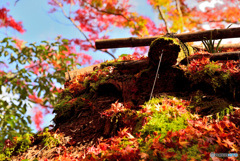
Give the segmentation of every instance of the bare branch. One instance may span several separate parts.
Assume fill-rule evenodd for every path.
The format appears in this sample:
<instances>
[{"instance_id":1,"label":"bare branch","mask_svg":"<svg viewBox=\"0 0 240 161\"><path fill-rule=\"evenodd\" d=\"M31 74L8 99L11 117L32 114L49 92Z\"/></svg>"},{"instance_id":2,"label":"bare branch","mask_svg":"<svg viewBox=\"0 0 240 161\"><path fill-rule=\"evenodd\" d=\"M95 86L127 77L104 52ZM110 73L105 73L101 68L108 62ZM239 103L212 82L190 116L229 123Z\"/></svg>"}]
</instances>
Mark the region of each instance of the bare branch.
<instances>
[{"instance_id":1,"label":"bare branch","mask_svg":"<svg viewBox=\"0 0 240 161\"><path fill-rule=\"evenodd\" d=\"M168 26L166 18L160 6L158 4L157 8L164 22L168 33L170 33L171 32Z\"/></svg>"}]
</instances>

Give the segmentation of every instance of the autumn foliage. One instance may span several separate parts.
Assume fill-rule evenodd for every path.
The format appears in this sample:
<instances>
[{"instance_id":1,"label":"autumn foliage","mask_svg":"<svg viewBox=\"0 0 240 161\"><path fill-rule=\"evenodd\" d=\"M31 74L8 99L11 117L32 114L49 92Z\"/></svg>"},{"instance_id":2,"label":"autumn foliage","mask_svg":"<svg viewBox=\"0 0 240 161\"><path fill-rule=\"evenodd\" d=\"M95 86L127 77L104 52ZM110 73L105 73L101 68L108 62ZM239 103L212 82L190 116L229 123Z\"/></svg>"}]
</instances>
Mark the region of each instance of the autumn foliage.
<instances>
[{"instance_id":1,"label":"autumn foliage","mask_svg":"<svg viewBox=\"0 0 240 161\"><path fill-rule=\"evenodd\" d=\"M0 105L4 110L1 114L3 127L0 148L6 135L9 139L13 139L14 135L32 132L28 125L33 120L38 130L42 130L41 126L45 114L50 113L57 102L55 98L57 93L61 93L62 89L57 88L54 83L58 82L68 88L73 97L81 94L87 88L83 82L87 81L93 83L114 74L114 66L106 70L98 70L93 73L87 73L78 76L70 82L64 82L65 72L86 64L93 64L92 57L85 53L90 52L97 52L94 43L96 39L107 39L111 36L106 34L112 26L129 29L131 35L140 37L158 35L169 31L173 32L196 31L205 30L203 24L207 24L212 28L225 28L227 23L238 24L239 14L238 1L234 0L229 1L225 0L216 4L215 8L205 7L206 11L201 11L197 6L191 7L186 0L151 0L147 1L157 13L162 23L156 25L151 18L129 11L132 7L127 0L120 1L114 0L48 0L49 5L53 8L48 12L50 15L59 10L76 28L82 34L83 38L72 38L68 40L58 37L55 43L51 44L47 42L37 45L33 43L26 45L24 41L17 38L10 39L6 38L2 42L1 56L8 58L9 62L0 61L0 91L4 85L8 93L12 92L20 95L19 104L9 103L0 99ZM188 105L187 100L178 101L165 97L163 101L147 106L137 111L131 103L117 102L111 105L108 110L102 113L102 117L113 117L123 115L120 120L126 126L109 139L99 140L98 144L82 151L77 158L66 151L65 145L60 145L55 160L102 160L106 159L113 160L127 160L154 159L160 157L164 160L172 159L177 160L209 160L209 152L239 152L239 109L220 120L210 124L206 118L196 118L186 114ZM206 71L226 72L222 75L223 82L231 76L236 80L240 80L239 73L238 61L216 62L209 62L208 58L191 61L188 66L180 66L184 71L193 76L191 81L195 81L194 76L198 78ZM164 119L177 121L184 114L183 120L185 124L181 124L184 128L165 132L153 131L147 134L150 121L154 116L164 112L168 113ZM21 21L15 21L6 7L0 7L0 28L11 28L21 33L25 32ZM118 60L139 60L146 59L143 55L147 53L148 47L135 48L133 55L124 55ZM29 101L34 103L34 116L23 117L29 104L23 101ZM114 53L104 48L101 52L115 58ZM8 70L9 65L15 61L16 65L16 71ZM135 116L129 122L124 115L129 112ZM5 143L5 148L14 146L8 139ZM76 101L74 97L65 104L72 104ZM68 15L66 10L68 6L72 12ZM222 82L217 82L214 87L218 87ZM237 158L227 158L232 161ZM204 0L197 0L198 4ZM138 131L133 131L135 126ZM59 155L62 149L63 155ZM119 61L114 58L113 62ZM170 25L168 30L167 25Z\"/></svg>"},{"instance_id":2,"label":"autumn foliage","mask_svg":"<svg viewBox=\"0 0 240 161\"><path fill-rule=\"evenodd\" d=\"M0 9L0 28L3 27L7 28L10 27L16 30L21 33L23 33L26 31L23 28L22 22L20 21L21 22L16 22L13 17L8 14L9 10L7 8L3 7L1 8Z\"/></svg>"},{"instance_id":3,"label":"autumn foliage","mask_svg":"<svg viewBox=\"0 0 240 161\"><path fill-rule=\"evenodd\" d=\"M240 153L240 128L240 109L236 108L220 118L212 119L206 116L201 116L190 112L191 101L170 97L157 97L150 100L140 107L136 107L130 103L116 101L107 109L101 113L101 117L104 117L112 119L117 117L119 122L121 122L123 127L119 130L117 134L107 138L99 139L97 143L80 151L77 156L72 156L71 147L77 144L74 140L69 140L66 145L59 142L55 157L51 160L108 160L155 160L160 158L163 160L211 160L210 152L221 153ZM71 99L67 104L74 104L79 95L78 90L84 90L81 84L85 81L97 82L102 77L114 73L114 69L110 65L107 71L98 70L98 72L94 72L77 76L74 80L65 85L75 98ZM201 59L192 60L188 66L180 66L186 72L190 72L193 76L202 70L206 70L209 64L222 66L219 70L224 72L239 73L238 68L234 65L232 61L220 62L210 62L206 57ZM217 158L220 160L239 160L239 157ZM5 148L14 146L14 142L8 141L5 144ZM89 99L81 98L86 103L94 109ZM63 135L62 133L50 131L52 137L58 134ZM197 114L198 108L194 107ZM46 158L41 158L44 160L50 160ZM90 78L95 75L92 79Z\"/></svg>"}]
</instances>

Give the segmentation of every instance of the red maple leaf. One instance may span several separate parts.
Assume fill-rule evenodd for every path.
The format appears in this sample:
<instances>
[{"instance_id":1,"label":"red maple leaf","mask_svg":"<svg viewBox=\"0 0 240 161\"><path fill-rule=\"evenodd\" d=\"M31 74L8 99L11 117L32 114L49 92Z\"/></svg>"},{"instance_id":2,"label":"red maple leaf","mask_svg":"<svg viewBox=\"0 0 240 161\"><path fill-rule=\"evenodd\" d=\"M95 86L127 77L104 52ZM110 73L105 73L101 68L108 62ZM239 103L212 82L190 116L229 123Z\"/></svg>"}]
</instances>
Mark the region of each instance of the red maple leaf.
<instances>
[{"instance_id":1,"label":"red maple leaf","mask_svg":"<svg viewBox=\"0 0 240 161\"><path fill-rule=\"evenodd\" d=\"M212 141L215 141L215 138L211 137L205 137L207 142L213 144L215 143Z\"/></svg>"},{"instance_id":2,"label":"red maple leaf","mask_svg":"<svg viewBox=\"0 0 240 161\"><path fill-rule=\"evenodd\" d=\"M223 143L222 144L228 148L232 148L232 147L234 144L234 142L232 142L228 139L223 140ZM224 143L225 143L225 144L224 145Z\"/></svg>"}]
</instances>

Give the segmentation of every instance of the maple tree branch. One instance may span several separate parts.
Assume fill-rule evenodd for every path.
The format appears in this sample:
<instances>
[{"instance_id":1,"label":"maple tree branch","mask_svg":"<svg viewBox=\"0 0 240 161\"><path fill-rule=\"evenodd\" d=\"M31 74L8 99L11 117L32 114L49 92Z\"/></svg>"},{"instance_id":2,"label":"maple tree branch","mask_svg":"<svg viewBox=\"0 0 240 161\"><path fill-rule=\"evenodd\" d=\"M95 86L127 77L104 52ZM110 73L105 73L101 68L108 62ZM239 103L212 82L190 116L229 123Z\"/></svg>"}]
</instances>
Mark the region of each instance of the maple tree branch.
<instances>
[{"instance_id":1,"label":"maple tree branch","mask_svg":"<svg viewBox=\"0 0 240 161\"><path fill-rule=\"evenodd\" d=\"M118 16L122 16L125 20L129 21L133 21L132 20L127 18L127 17L120 13L116 13L110 12L103 10L101 10L96 7L95 7L89 3L84 0L82 1L86 3L89 5L93 8L97 10L98 12L107 13L105 14L110 14ZM136 31L136 26L135 25L133 26Z\"/></svg>"},{"instance_id":2,"label":"maple tree branch","mask_svg":"<svg viewBox=\"0 0 240 161\"><path fill-rule=\"evenodd\" d=\"M65 17L71 21L74 25L76 27L77 27L78 30L82 33L86 40L90 43L93 48L95 47L92 45L91 39L90 41L87 36L85 34L81 28L81 27L78 26L74 20L74 19L69 16L67 16L66 12L65 12L61 3L56 0L54 0L59 6L61 9Z\"/></svg>"},{"instance_id":3,"label":"maple tree branch","mask_svg":"<svg viewBox=\"0 0 240 161\"><path fill-rule=\"evenodd\" d=\"M164 22L168 33L170 33L170 30L167 23L166 18L160 6L158 4L157 8L160 14L160 15L162 18Z\"/></svg>"},{"instance_id":4,"label":"maple tree branch","mask_svg":"<svg viewBox=\"0 0 240 161\"><path fill-rule=\"evenodd\" d=\"M178 10L181 21L182 25L181 32L183 32L184 28L184 24L182 12L180 8L180 5L179 0L175 0L176 2L177 10Z\"/></svg>"},{"instance_id":5,"label":"maple tree branch","mask_svg":"<svg viewBox=\"0 0 240 161\"><path fill-rule=\"evenodd\" d=\"M82 33L85 38L90 44L92 48L96 49L95 50L98 50L100 49L97 49L96 48L92 43L90 39L87 37L83 31L80 26L77 25L74 19L69 16L67 16L66 12L65 12L61 3L56 0L54 0L58 5L61 9L65 17L70 20L77 29ZM106 50L101 50L101 48L100 51L101 51L106 53L113 57L115 59L116 59L115 56Z\"/></svg>"},{"instance_id":6,"label":"maple tree branch","mask_svg":"<svg viewBox=\"0 0 240 161\"><path fill-rule=\"evenodd\" d=\"M96 7L89 3L84 0L82 1L89 5L93 8L97 10L99 12L105 13L108 14L112 14L117 16L121 16L128 21L132 21L123 15L124 14L119 13L107 12L109 11L102 10L97 7Z\"/></svg>"}]
</instances>

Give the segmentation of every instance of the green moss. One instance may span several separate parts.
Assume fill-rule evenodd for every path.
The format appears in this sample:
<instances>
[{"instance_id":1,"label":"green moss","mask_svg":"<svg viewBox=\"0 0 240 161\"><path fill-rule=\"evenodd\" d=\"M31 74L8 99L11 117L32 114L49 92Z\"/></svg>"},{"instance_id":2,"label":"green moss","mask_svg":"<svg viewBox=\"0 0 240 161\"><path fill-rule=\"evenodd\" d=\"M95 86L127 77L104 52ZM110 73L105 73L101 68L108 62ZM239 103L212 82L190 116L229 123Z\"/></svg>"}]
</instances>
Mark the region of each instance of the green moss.
<instances>
[{"instance_id":1,"label":"green moss","mask_svg":"<svg viewBox=\"0 0 240 161\"><path fill-rule=\"evenodd\" d=\"M86 88L88 88L90 84L90 81L89 80L85 80L83 83L83 86Z\"/></svg>"},{"instance_id":2,"label":"green moss","mask_svg":"<svg viewBox=\"0 0 240 161\"><path fill-rule=\"evenodd\" d=\"M162 160L168 161L166 160L181 160L184 155L186 155L188 160L193 159L200 161L205 155L200 152L199 148L205 151L210 152L214 152L218 146L217 144L211 145L207 147L199 147L199 141L196 139L191 140L191 144L187 146L182 146L180 149L178 146L173 148L169 148L167 152L174 152L176 155L171 158L166 159L164 154L160 151L157 152L158 156L156 156L151 148L150 148L153 143L153 139L161 135L159 141L160 143L164 143L163 139L166 137L168 131L179 131L180 129L184 129L188 126L187 119L192 119L190 112L186 111L180 115L177 114L177 111L172 108L165 108L167 109L162 111L158 109L159 105L163 105L163 102L165 98L161 97L162 98L154 98L149 101L145 104L143 108L149 108L152 113L147 114L143 113L144 114L139 113L140 117L145 117L150 115L151 117L145 125L141 127L142 122L140 118L135 133L141 132L141 137L138 139L140 151L149 154L149 160L159 160L160 156ZM196 102L201 103L202 101L202 96L204 95L200 90L194 98L193 98ZM179 101L176 101L176 103L171 104L164 104L165 105L170 107L173 106L183 106L183 102ZM232 111L230 110L225 110L223 116ZM173 100L177 100L175 97L167 97ZM153 135L153 132L157 132L158 135L156 136ZM176 138L172 138L174 143L178 137ZM175 118L169 117L169 115L176 116ZM149 138L146 136L150 135Z\"/></svg>"},{"instance_id":3,"label":"green moss","mask_svg":"<svg viewBox=\"0 0 240 161\"><path fill-rule=\"evenodd\" d=\"M185 55L183 47L180 45L181 50L180 51L177 59L177 63L178 63L186 57L186 55ZM186 43L185 44L188 49L189 55L191 55L195 52L194 51L193 47L189 45Z\"/></svg>"},{"instance_id":4,"label":"green moss","mask_svg":"<svg viewBox=\"0 0 240 161\"><path fill-rule=\"evenodd\" d=\"M52 133L48 131L48 128L46 128L46 130L40 134L38 134L38 136L43 137L42 142L43 145L48 147L49 149L53 147L57 147L55 146L61 143L61 139L64 137L59 134Z\"/></svg>"},{"instance_id":5,"label":"green moss","mask_svg":"<svg viewBox=\"0 0 240 161\"><path fill-rule=\"evenodd\" d=\"M224 98L219 98L215 96L208 95L203 93L202 91L198 90L195 95L193 95L192 103L191 104L193 108L196 107L200 107L200 112L202 115L211 114L211 115L207 116L211 119L209 120L214 119L222 120L224 116L226 116L231 113L233 113L233 106L227 102ZM196 110L194 109L193 109L194 111Z\"/></svg>"},{"instance_id":6,"label":"green moss","mask_svg":"<svg viewBox=\"0 0 240 161\"><path fill-rule=\"evenodd\" d=\"M178 38L165 37L161 37L157 39L156 39L153 41L152 42L150 46L150 50L155 44L155 43L161 39L162 39L168 42L169 41L174 43L172 44L174 44L180 47L180 50L178 54L177 60L177 64L188 55L185 54L185 52L188 52L189 55L191 55L195 52L194 51L193 47L189 45L186 42L185 45L182 44ZM184 51L184 49L186 48L186 46L188 51Z\"/></svg>"},{"instance_id":7,"label":"green moss","mask_svg":"<svg viewBox=\"0 0 240 161\"><path fill-rule=\"evenodd\" d=\"M166 136L168 131L178 131L178 130L186 128L188 124L187 121L188 117L189 118L188 114L184 114L180 117L175 118L171 118L167 116L167 115L172 112L169 111L168 111L161 113L155 112L152 116L152 117L149 121L140 131L141 132L143 137L145 137L148 135L153 135L153 132L158 132L158 134L161 134L160 141L162 141L165 136Z\"/></svg>"},{"instance_id":8,"label":"green moss","mask_svg":"<svg viewBox=\"0 0 240 161\"><path fill-rule=\"evenodd\" d=\"M179 45L177 38L164 37L160 37L151 42L150 47L150 48L154 46L156 42L160 40L161 39L165 40L166 41L172 41L174 44Z\"/></svg>"},{"instance_id":9,"label":"green moss","mask_svg":"<svg viewBox=\"0 0 240 161\"><path fill-rule=\"evenodd\" d=\"M74 98L70 97L72 96L67 96L61 100L57 105L55 105L54 109L54 113L61 114L65 112L67 110L65 109L70 109L72 105L67 103L69 101Z\"/></svg>"},{"instance_id":10,"label":"green moss","mask_svg":"<svg viewBox=\"0 0 240 161\"><path fill-rule=\"evenodd\" d=\"M204 83L210 85L214 91L215 92L217 92L217 89L226 89L226 87L228 91L231 91L234 83L232 78L229 72L227 72L219 71L220 67L221 66L213 62L210 62L210 63L204 66L202 70L196 71L198 72L193 73L189 71L186 72L186 75L192 82L191 86L196 85L200 83Z\"/></svg>"},{"instance_id":11,"label":"green moss","mask_svg":"<svg viewBox=\"0 0 240 161\"><path fill-rule=\"evenodd\" d=\"M136 78L142 77L141 76L142 74L147 73L154 67L150 66L149 68L142 70L138 73L134 75ZM133 76L132 75L132 77L133 77Z\"/></svg>"},{"instance_id":12,"label":"green moss","mask_svg":"<svg viewBox=\"0 0 240 161\"><path fill-rule=\"evenodd\" d=\"M53 113L57 113L56 114L53 120L56 124L59 121L71 118L72 116L73 118L73 113L77 111L80 107L81 108L86 105L86 103L82 98L88 99L90 97L90 93L85 93L80 96L76 98L70 97L72 96L67 96L60 101L54 108L54 109Z\"/></svg>"},{"instance_id":13,"label":"green moss","mask_svg":"<svg viewBox=\"0 0 240 161\"><path fill-rule=\"evenodd\" d=\"M100 67L101 69L105 68L109 66L113 66L116 67L121 64L123 64L121 63L125 61L123 60L116 60L118 61L114 60L110 60L110 61L102 63L101 63Z\"/></svg>"},{"instance_id":14,"label":"green moss","mask_svg":"<svg viewBox=\"0 0 240 161\"><path fill-rule=\"evenodd\" d=\"M141 151L146 152L151 156L153 152L149 149L150 146L152 142L152 138L147 142L145 142L143 138L146 138L149 134L153 139L154 137L153 132L157 132L158 135L161 134L159 141L162 142L168 131L177 131L181 129L185 129L188 126L187 119L191 119L191 116L189 112L183 113L180 114L176 108L177 105L173 105L176 107L172 107L170 106L164 110L159 110L158 107L163 104L164 97L159 97L161 98L154 98L149 101L145 104L143 108L147 108L151 110L152 114L151 113L151 118L148 119L148 124L147 122L144 126L140 126L142 125L142 120L141 118L148 116L148 114L144 113L143 114L139 113L140 120L139 121L136 126L135 130L135 134L140 132L141 134L141 138L137 141L139 141ZM181 101L178 101L178 106L182 106L183 105ZM172 98L177 99L173 97L168 97L169 99ZM155 158L150 158L153 159Z\"/></svg>"},{"instance_id":15,"label":"green moss","mask_svg":"<svg viewBox=\"0 0 240 161\"><path fill-rule=\"evenodd\" d=\"M91 92L95 92L97 90L99 85L103 84L112 77L112 74L111 73L106 76L104 76L102 75L98 76L98 80L96 81L89 81L89 87L91 88L90 91ZM102 71L109 72L109 70L107 69L102 69Z\"/></svg>"},{"instance_id":16,"label":"green moss","mask_svg":"<svg viewBox=\"0 0 240 161\"><path fill-rule=\"evenodd\" d=\"M26 134L16 137L15 138L12 142L13 143L11 147L6 147L3 152L3 153L0 154L0 161L11 160L10 158L13 152L16 152L18 154L22 152L24 152L28 149L31 144L32 144L31 139L34 136L31 134L26 133Z\"/></svg>"}]
</instances>

